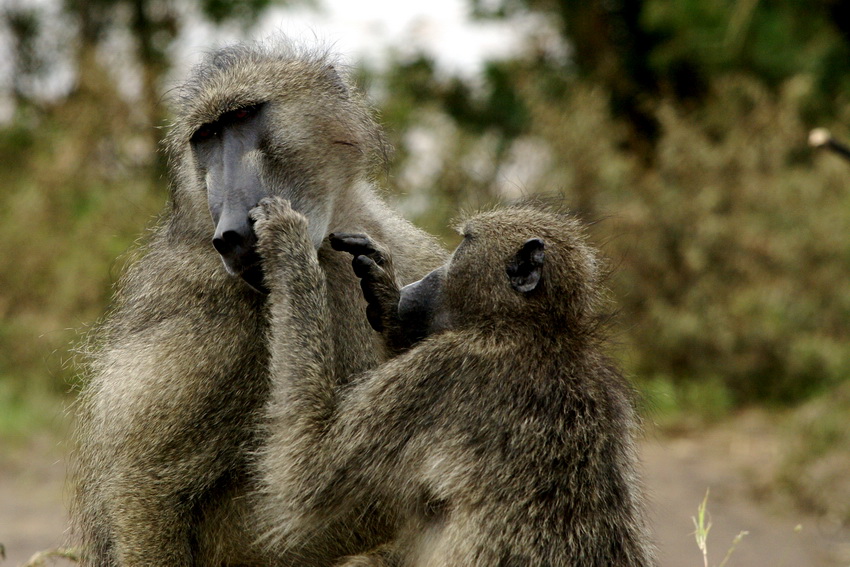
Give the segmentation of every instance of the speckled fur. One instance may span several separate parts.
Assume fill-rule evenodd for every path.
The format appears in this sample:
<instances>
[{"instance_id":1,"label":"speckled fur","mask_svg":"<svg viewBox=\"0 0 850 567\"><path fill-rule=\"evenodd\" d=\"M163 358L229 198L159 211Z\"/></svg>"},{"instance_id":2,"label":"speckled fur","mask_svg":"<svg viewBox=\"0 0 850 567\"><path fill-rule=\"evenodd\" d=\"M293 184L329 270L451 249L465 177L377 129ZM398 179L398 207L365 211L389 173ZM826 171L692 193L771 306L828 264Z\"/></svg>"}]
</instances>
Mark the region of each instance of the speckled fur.
<instances>
[{"instance_id":1,"label":"speckled fur","mask_svg":"<svg viewBox=\"0 0 850 567\"><path fill-rule=\"evenodd\" d=\"M393 253L395 272L400 281L410 282L443 261L444 255L433 240L388 209L374 190L373 173L386 151L370 110L328 54L297 48L283 40L236 46L210 54L176 92L175 117L166 142L172 175L170 207L118 287L111 312L92 340L89 379L78 404L79 426L73 472L73 532L85 555L83 566L327 565L336 554L347 553L347 541L271 556L255 544L250 456L262 442L260 420L270 392L266 299L226 273L211 243L213 231L204 185L188 141L194 129L221 113L249 103L265 102L275 128L269 128L263 142L263 180L272 194L280 183L296 183L304 202L329 201L332 212L329 231L366 231ZM382 344L365 320L360 292L347 255L331 250L326 241L318 251L319 265L327 281L325 301L332 312L327 328L336 349L335 370L342 377L376 366L384 357Z\"/></svg>"},{"instance_id":2,"label":"speckled fur","mask_svg":"<svg viewBox=\"0 0 850 567\"><path fill-rule=\"evenodd\" d=\"M283 547L325 539L352 510L375 510L388 521L392 534L383 546L339 563L345 567L366 566L455 567L459 566L646 567L655 564L654 549L646 525L635 452L638 425L630 386L602 352L604 337L598 315L601 265L578 220L528 205L474 215L462 226L467 238L450 259L444 291L453 324L381 366L347 381L334 370L335 346L325 329L331 313L318 290L310 301L290 302L326 285L309 245L303 218L279 201L264 202L257 224L260 251L266 262L270 295L273 381L269 417L273 433L261 459L268 540ZM511 289L506 272L507 263L529 237L546 241L541 286L525 296Z\"/></svg>"}]
</instances>

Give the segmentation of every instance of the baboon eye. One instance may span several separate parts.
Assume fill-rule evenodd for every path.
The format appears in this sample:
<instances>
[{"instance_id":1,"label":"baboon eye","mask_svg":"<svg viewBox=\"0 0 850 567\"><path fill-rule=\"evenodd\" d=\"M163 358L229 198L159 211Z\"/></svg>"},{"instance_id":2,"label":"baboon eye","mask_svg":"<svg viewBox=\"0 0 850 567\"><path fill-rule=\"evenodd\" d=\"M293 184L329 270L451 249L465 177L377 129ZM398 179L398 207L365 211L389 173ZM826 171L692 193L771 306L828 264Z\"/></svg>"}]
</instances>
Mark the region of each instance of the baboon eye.
<instances>
[{"instance_id":1,"label":"baboon eye","mask_svg":"<svg viewBox=\"0 0 850 567\"><path fill-rule=\"evenodd\" d=\"M204 124L196 131L192 137L192 141L195 142L207 140L217 135L217 129L214 124Z\"/></svg>"},{"instance_id":2,"label":"baboon eye","mask_svg":"<svg viewBox=\"0 0 850 567\"><path fill-rule=\"evenodd\" d=\"M235 121L239 121L244 120L256 114L258 107L255 105L238 109L230 113L230 117Z\"/></svg>"}]
</instances>

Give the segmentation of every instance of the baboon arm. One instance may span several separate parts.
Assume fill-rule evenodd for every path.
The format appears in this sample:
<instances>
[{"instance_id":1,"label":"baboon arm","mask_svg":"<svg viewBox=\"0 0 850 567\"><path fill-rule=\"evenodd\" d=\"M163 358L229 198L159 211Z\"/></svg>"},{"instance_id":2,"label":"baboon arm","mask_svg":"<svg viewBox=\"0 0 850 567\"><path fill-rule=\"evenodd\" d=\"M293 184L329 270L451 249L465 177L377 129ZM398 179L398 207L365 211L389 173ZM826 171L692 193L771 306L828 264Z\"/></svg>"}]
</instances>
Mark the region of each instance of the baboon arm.
<instances>
[{"instance_id":1,"label":"baboon arm","mask_svg":"<svg viewBox=\"0 0 850 567\"><path fill-rule=\"evenodd\" d=\"M334 410L321 426L322 434L314 439L318 442L305 464L299 484L309 498L304 500L305 507L315 509L317 514L361 507L365 504L376 504L393 507L393 503L417 498L419 472L429 458L440 453L443 439L432 430L442 422L440 416L457 410L452 407L452 381L457 377L445 369L460 365L450 343L439 338L428 341L366 373L354 378L352 382L338 391Z\"/></svg>"},{"instance_id":2,"label":"baboon arm","mask_svg":"<svg viewBox=\"0 0 850 567\"><path fill-rule=\"evenodd\" d=\"M274 482L285 511L280 518L291 538L315 538L327 526L357 510L374 509L385 511L393 508L393 502L409 498L400 492L414 489L413 484L405 481L413 463L421 460L426 447L418 441L427 420L416 415L416 399L409 394L410 384L405 381L417 364L413 351L382 365L379 370L355 378L356 384L334 392L311 392L309 387L288 387L288 403L276 404L273 446L284 451L274 456L279 459L273 467ZM303 408L316 399L332 398L336 401L326 406L329 411L322 417L315 411L311 420L292 406L297 404Z\"/></svg>"},{"instance_id":3,"label":"baboon arm","mask_svg":"<svg viewBox=\"0 0 850 567\"><path fill-rule=\"evenodd\" d=\"M325 445L326 433L336 410L337 386L341 381L335 374L335 348L331 334L325 275L318 261L316 251L306 232L307 219L291 209L288 202L278 198L263 199L252 213L265 275L264 284L269 290L269 347L271 354L272 397L267 410L268 439L260 461L268 502L274 509L274 524L265 527L271 538L286 542L290 546L329 535L325 533L348 511L341 507L320 516L314 512L331 506L312 506L319 486L324 486L333 472L329 467L328 451Z\"/></svg>"},{"instance_id":4,"label":"baboon arm","mask_svg":"<svg viewBox=\"0 0 850 567\"><path fill-rule=\"evenodd\" d=\"M405 378L414 374L419 363L412 350L381 366L380 370L353 378L354 384L339 386L346 381L333 374L333 346L325 331L327 315L323 294L323 275L307 254L293 256L287 264L288 276L282 276L287 288L269 286L272 316L271 329L273 400L269 408L270 451L262 459L263 475L274 503L277 525L270 528L283 534L287 542L304 542L330 536L325 532L345 517L360 517L359 511L386 508L384 499L399 499L398 487L405 485L399 479L413 455L407 449L413 435L419 434L419 423L414 413L417 400L406 394ZM294 299L296 293L303 293L299 300ZM293 299L284 302L284 295Z\"/></svg>"},{"instance_id":5,"label":"baboon arm","mask_svg":"<svg viewBox=\"0 0 850 567\"><path fill-rule=\"evenodd\" d=\"M417 458L417 451L408 450L411 445L424 446L411 441L430 420L419 418L421 400L410 392L410 381L437 383L444 378L442 372L423 374L418 351L408 351L373 371L356 377L336 376L325 276L306 231L306 220L281 199L264 199L253 213L259 251L264 260L265 284L269 290L270 340L273 399L268 408L269 448L260 460L267 491L272 499L278 525L269 527L290 542L328 536L324 532L355 511L382 509L385 499L396 499L410 460Z\"/></svg>"},{"instance_id":6,"label":"baboon arm","mask_svg":"<svg viewBox=\"0 0 850 567\"><path fill-rule=\"evenodd\" d=\"M334 394L334 345L331 334L325 275L318 261L317 254L307 231L307 219L292 209L288 201L278 197L270 197L262 200L252 212L258 237L258 250L264 261L265 284L269 291L271 375L277 389L285 395L276 401L286 408L289 403L293 413L308 421L323 419L332 410Z\"/></svg>"}]
</instances>

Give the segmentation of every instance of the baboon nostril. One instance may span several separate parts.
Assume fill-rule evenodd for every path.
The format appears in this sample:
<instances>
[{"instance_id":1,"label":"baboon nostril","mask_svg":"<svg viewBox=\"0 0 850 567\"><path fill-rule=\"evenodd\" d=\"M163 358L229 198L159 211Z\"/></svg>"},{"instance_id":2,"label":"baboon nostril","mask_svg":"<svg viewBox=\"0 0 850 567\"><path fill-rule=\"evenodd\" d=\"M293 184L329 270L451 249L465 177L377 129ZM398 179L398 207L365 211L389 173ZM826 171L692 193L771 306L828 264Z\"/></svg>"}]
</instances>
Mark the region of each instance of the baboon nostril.
<instances>
[{"instance_id":1,"label":"baboon nostril","mask_svg":"<svg viewBox=\"0 0 850 567\"><path fill-rule=\"evenodd\" d=\"M215 237L213 240L213 245L220 255L225 255L231 252L235 249L244 244L244 237L236 231L230 230L231 231L226 231L220 236Z\"/></svg>"},{"instance_id":2,"label":"baboon nostril","mask_svg":"<svg viewBox=\"0 0 850 567\"><path fill-rule=\"evenodd\" d=\"M229 245L225 241L223 238L214 238L212 242L213 245L220 255L224 255L228 253L231 249Z\"/></svg>"}]
</instances>

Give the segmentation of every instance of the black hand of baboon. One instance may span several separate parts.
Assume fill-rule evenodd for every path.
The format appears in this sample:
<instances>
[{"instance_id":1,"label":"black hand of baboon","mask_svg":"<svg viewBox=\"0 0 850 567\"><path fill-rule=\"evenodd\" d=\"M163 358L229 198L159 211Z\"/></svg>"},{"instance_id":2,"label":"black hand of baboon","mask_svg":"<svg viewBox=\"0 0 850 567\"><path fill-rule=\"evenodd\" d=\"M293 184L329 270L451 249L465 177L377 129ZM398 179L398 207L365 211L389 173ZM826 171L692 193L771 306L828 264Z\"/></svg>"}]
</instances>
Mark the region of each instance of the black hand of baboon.
<instances>
[{"instance_id":1,"label":"black hand of baboon","mask_svg":"<svg viewBox=\"0 0 850 567\"><path fill-rule=\"evenodd\" d=\"M367 235L358 233L335 233L328 236L333 249L353 254L352 265L355 275L359 278L362 292L367 303L366 314L370 326L376 331L383 334L390 354L397 354L409 348L413 344L402 330L398 314L399 289L391 275L385 270L387 258Z\"/></svg>"},{"instance_id":2,"label":"black hand of baboon","mask_svg":"<svg viewBox=\"0 0 850 567\"><path fill-rule=\"evenodd\" d=\"M358 255L353 258L352 263L355 274L360 280L360 286L367 305L366 313L368 321L374 330L382 333L385 329L384 320L389 315L388 310L392 306L385 306L383 302L387 299L386 286L381 286L386 275L376 262L367 256Z\"/></svg>"},{"instance_id":3,"label":"black hand of baboon","mask_svg":"<svg viewBox=\"0 0 850 567\"><path fill-rule=\"evenodd\" d=\"M365 256L371 258L378 266L383 265L385 260L383 254L379 251L370 237L365 234L359 233L333 233L329 235L329 239L331 246L334 250L347 252L355 256Z\"/></svg>"}]
</instances>

